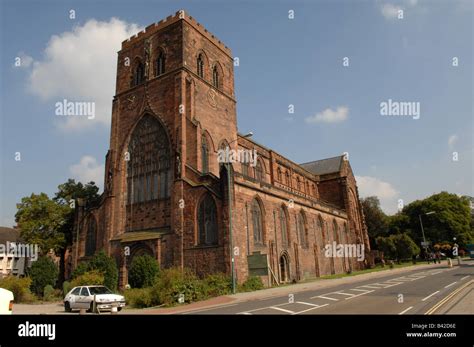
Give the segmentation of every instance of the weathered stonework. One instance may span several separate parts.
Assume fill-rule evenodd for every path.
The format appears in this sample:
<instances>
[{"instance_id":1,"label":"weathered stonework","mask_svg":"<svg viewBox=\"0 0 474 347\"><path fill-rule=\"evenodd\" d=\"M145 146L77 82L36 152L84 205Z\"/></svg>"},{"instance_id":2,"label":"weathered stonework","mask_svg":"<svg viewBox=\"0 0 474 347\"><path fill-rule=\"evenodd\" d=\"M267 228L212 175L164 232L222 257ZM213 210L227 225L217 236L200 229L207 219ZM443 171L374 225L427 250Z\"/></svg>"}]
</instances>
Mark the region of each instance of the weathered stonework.
<instances>
[{"instance_id":1,"label":"weathered stonework","mask_svg":"<svg viewBox=\"0 0 474 347\"><path fill-rule=\"evenodd\" d=\"M365 264L353 258L327 258L324 253L324 246L329 243L361 243L369 252L369 244L355 179L348 161L341 157L327 159L338 165L337 170L319 173L318 165L299 165L239 134L237 127L232 54L230 50L185 12L181 11L163 21L149 26L142 32L123 42L118 55L116 94L113 101L110 147L106 157L104 184L105 189L99 206L87 209L79 205L76 212L75 234L80 236L71 249L70 271L81 261L88 259L86 243L95 251L102 250L115 257L120 269L120 285L127 284L127 268L134 256L144 254L154 255L162 267L189 267L200 275L218 272L231 273L231 246L234 250L235 272L238 282L244 282L250 274L248 257L258 252L266 258L267 268L260 274L267 285L363 268ZM164 129L169 143L171 175L169 196L133 204L128 203L127 180L127 157L131 134L144 115L155 117ZM211 196L217 208L217 243L205 246L199 242L198 207L206 193ZM230 190L227 166L217 161L218 150L227 146L237 149L257 150L261 174L252 166L246 171L240 163L233 163L230 172ZM252 207L255 202L260 206L262 229L261 241L254 236ZM140 62L145 64L145 82L132 86L134 66ZM158 76L153 63L162 52L165 57L165 72ZM203 77L199 76L196 62L199 56L203 61ZM219 87L213 85L213 70L219 74ZM88 227L96 221L95 235L88 235ZM203 159L203 141L207 145L208 160ZM282 216L283 213L288 236L283 237ZM302 234L297 227L300 214L304 225ZM232 244L230 238L230 218L232 222Z\"/></svg>"}]
</instances>

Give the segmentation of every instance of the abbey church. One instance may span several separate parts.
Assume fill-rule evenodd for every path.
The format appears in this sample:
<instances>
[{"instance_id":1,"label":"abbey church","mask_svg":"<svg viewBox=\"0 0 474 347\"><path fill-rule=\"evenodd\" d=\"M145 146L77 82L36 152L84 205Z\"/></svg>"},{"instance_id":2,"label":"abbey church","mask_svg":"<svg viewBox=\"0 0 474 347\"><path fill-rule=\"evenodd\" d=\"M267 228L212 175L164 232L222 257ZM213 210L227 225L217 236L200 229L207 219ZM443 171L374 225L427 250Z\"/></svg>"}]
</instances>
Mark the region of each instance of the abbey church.
<instances>
[{"instance_id":1,"label":"abbey church","mask_svg":"<svg viewBox=\"0 0 474 347\"><path fill-rule=\"evenodd\" d=\"M116 92L113 100L110 145L106 158L103 195L98 206L77 206L74 235L78 235L69 254L69 271L101 250L114 257L120 272L119 280L121 287L128 283L128 269L134 257L147 254L156 258L161 267L189 268L201 276L218 272L233 274L240 284L251 276L260 276L266 285L272 285L361 269L367 265L365 261L345 255L341 257L326 256L325 246L334 243L363 245L366 253L370 250L369 242L355 178L348 160L341 156L299 164L256 142L249 135L238 133L234 84L234 62L231 50L183 10L153 25L123 42L117 58ZM218 160L220 150L242 150L256 153L254 163Z\"/></svg>"}]
</instances>

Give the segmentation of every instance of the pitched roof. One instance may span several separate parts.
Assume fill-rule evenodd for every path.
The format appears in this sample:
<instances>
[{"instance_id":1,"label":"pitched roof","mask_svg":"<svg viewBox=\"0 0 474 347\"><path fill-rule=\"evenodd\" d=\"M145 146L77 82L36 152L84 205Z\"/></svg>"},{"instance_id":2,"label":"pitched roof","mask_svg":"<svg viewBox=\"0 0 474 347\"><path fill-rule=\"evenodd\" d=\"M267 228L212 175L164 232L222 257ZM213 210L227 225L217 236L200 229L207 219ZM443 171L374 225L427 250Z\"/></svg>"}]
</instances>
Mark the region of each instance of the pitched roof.
<instances>
[{"instance_id":1,"label":"pitched roof","mask_svg":"<svg viewBox=\"0 0 474 347\"><path fill-rule=\"evenodd\" d=\"M321 175L339 172L342 168L342 164L343 156L338 156L336 157L328 158L301 164L299 165L311 173L318 175Z\"/></svg>"},{"instance_id":2,"label":"pitched roof","mask_svg":"<svg viewBox=\"0 0 474 347\"><path fill-rule=\"evenodd\" d=\"M0 227L0 244L6 244L7 241L11 242L15 242L19 241L20 237L20 230L6 227Z\"/></svg>"}]
</instances>

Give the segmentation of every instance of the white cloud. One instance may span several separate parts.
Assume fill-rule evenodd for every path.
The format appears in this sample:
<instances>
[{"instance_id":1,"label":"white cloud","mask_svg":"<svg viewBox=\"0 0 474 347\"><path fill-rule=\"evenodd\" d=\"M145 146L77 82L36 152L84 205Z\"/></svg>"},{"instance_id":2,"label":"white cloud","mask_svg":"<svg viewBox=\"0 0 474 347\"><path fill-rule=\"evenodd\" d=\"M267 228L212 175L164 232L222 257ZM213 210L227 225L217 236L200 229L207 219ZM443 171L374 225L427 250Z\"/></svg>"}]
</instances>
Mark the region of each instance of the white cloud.
<instances>
[{"instance_id":1,"label":"white cloud","mask_svg":"<svg viewBox=\"0 0 474 347\"><path fill-rule=\"evenodd\" d=\"M308 123L316 123L320 122L329 123L336 123L341 122L347 119L349 110L347 106L338 106L335 111L329 108L326 109L312 116L307 117L305 120Z\"/></svg>"},{"instance_id":2,"label":"white cloud","mask_svg":"<svg viewBox=\"0 0 474 347\"><path fill-rule=\"evenodd\" d=\"M105 167L103 164L99 164L95 158L87 155L82 157L79 163L73 165L69 167L70 172L75 179L82 182L83 184L87 183L91 181L95 182L97 186L101 187L103 182L104 176Z\"/></svg>"},{"instance_id":3,"label":"white cloud","mask_svg":"<svg viewBox=\"0 0 474 347\"><path fill-rule=\"evenodd\" d=\"M18 66L16 65L16 61L15 59L15 64L13 64L14 67L21 68L29 68L33 62L33 58L23 52L19 52L17 56L17 58L20 58L20 65Z\"/></svg>"},{"instance_id":4,"label":"white cloud","mask_svg":"<svg viewBox=\"0 0 474 347\"><path fill-rule=\"evenodd\" d=\"M388 3L386 3L381 5L380 10L383 16L387 19L394 19L398 18L399 12L401 9L402 11L402 7Z\"/></svg>"},{"instance_id":5,"label":"white cloud","mask_svg":"<svg viewBox=\"0 0 474 347\"><path fill-rule=\"evenodd\" d=\"M131 24L112 17L108 22L91 19L81 26L75 26L71 31L52 36L49 41L43 53L44 57L39 61L34 61L29 78L29 90L44 101L51 102L52 117L54 113L54 104L65 99L69 101L95 102L96 108L96 117L92 120L86 117L74 116L58 118L57 125L63 130L76 130L85 129L99 125L110 125L112 98L115 91L115 78L117 59L116 53L120 49L122 41L142 30L135 24Z\"/></svg>"},{"instance_id":6,"label":"white cloud","mask_svg":"<svg viewBox=\"0 0 474 347\"><path fill-rule=\"evenodd\" d=\"M360 195L360 197L376 196L380 199L381 208L387 213L392 214L396 212L398 207L397 204L397 197L399 193L390 183L381 180L375 177L367 176L356 176L356 179Z\"/></svg>"},{"instance_id":7,"label":"white cloud","mask_svg":"<svg viewBox=\"0 0 474 347\"><path fill-rule=\"evenodd\" d=\"M458 136L455 134L451 135L448 139L448 144L450 149L452 149L457 141L458 140Z\"/></svg>"}]
</instances>

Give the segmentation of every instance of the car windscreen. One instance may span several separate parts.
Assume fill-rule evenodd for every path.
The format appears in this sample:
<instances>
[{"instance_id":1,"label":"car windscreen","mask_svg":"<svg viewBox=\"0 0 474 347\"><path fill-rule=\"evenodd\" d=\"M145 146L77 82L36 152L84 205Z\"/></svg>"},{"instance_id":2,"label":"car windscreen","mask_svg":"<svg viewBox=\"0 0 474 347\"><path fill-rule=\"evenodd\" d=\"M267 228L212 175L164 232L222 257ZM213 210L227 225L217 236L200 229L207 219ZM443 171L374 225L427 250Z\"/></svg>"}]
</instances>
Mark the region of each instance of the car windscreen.
<instances>
[{"instance_id":1,"label":"car windscreen","mask_svg":"<svg viewBox=\"0 0 474 347\"><path fill-rule=\"evenodd\" d=\"M113 294L113 292L106 287L89 287L89 290L91 295L108 294Z\"/></svg>"}]
</instances>

